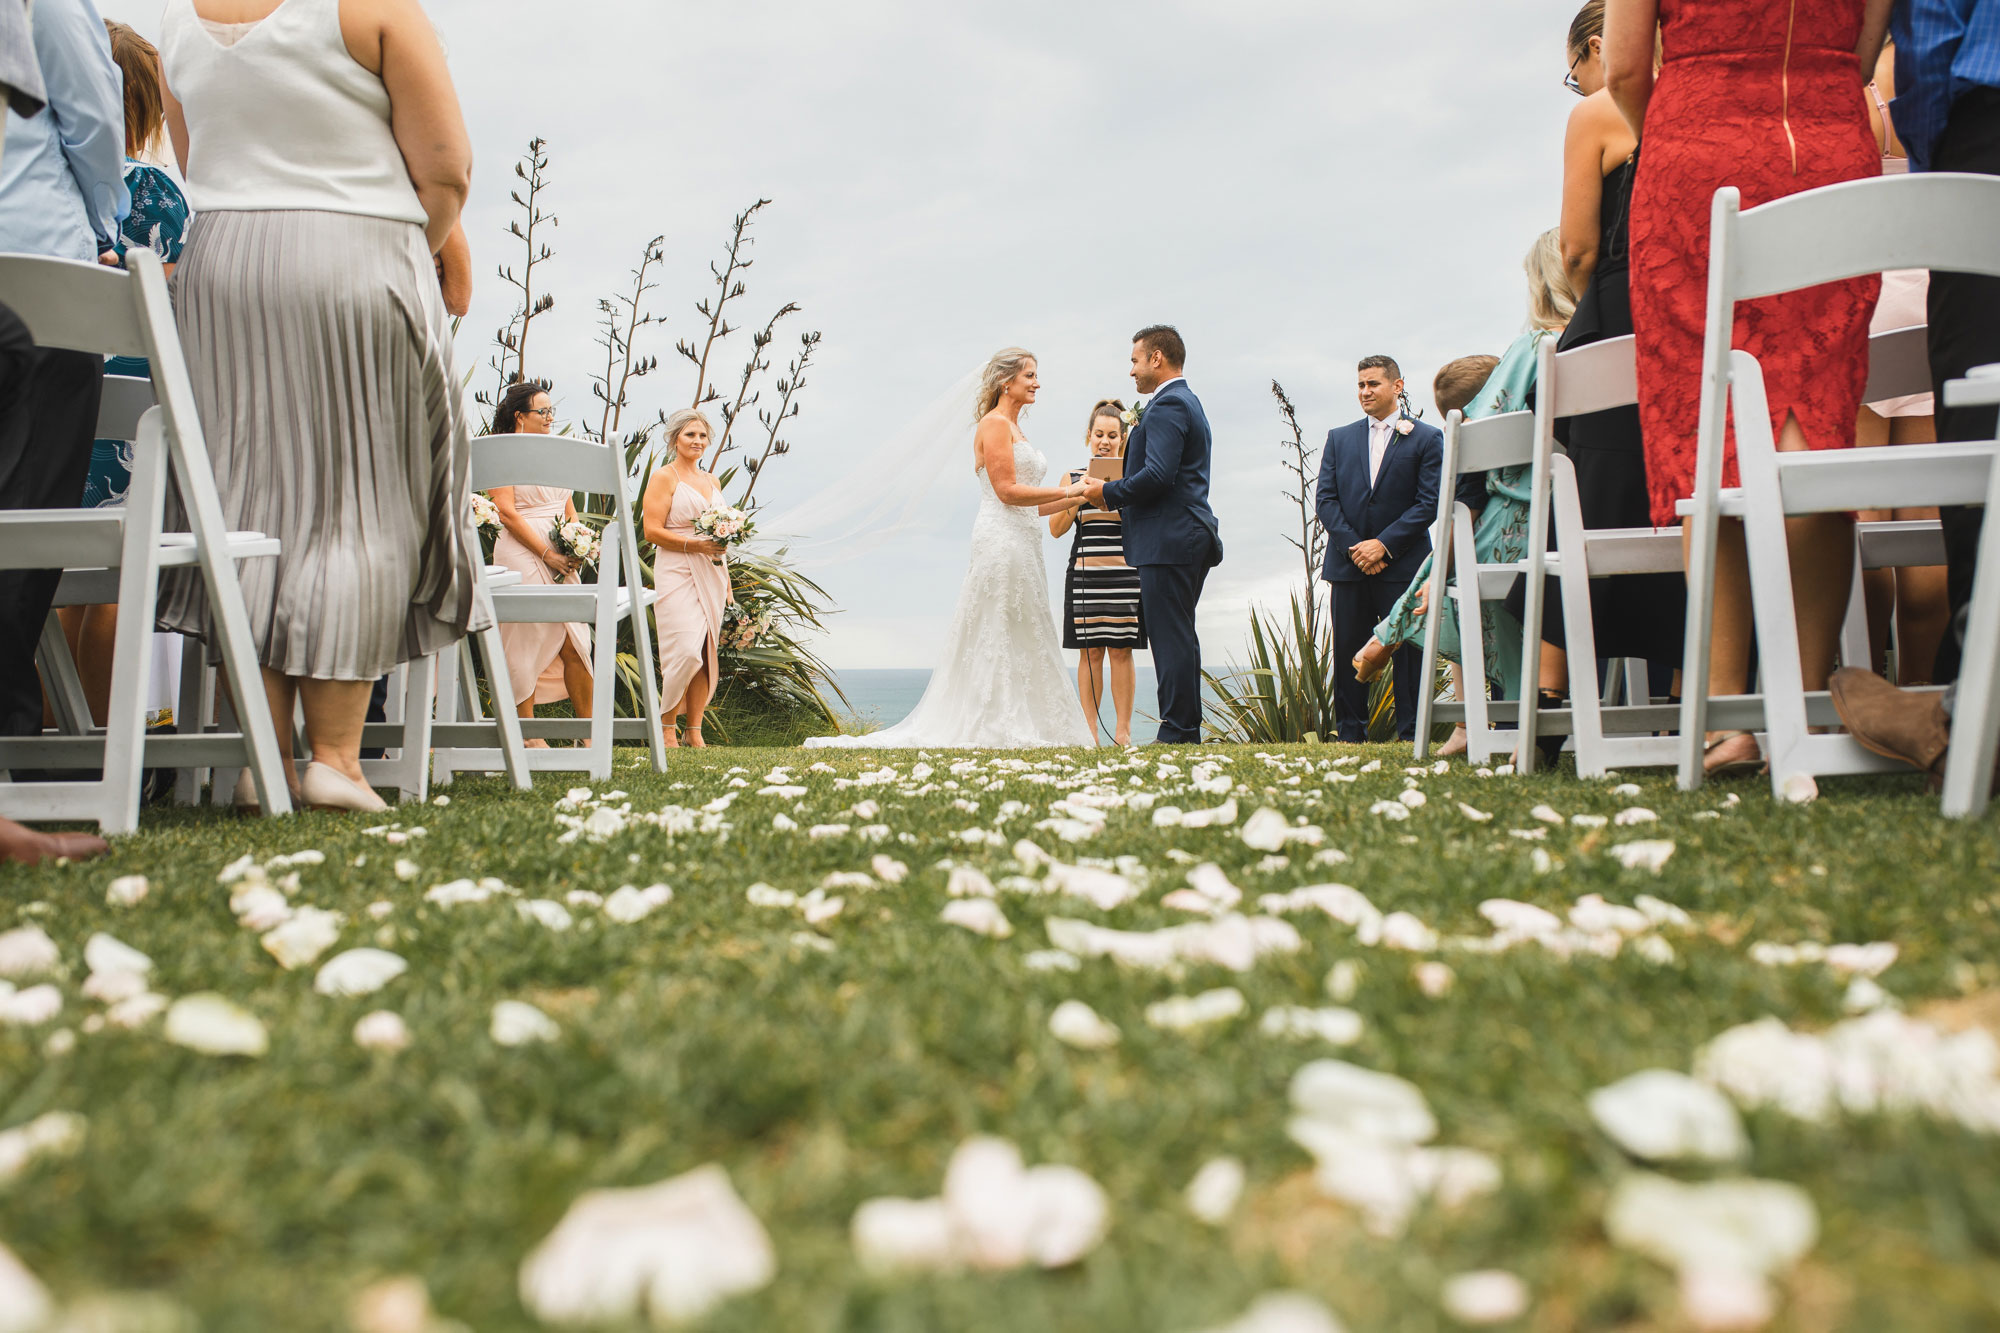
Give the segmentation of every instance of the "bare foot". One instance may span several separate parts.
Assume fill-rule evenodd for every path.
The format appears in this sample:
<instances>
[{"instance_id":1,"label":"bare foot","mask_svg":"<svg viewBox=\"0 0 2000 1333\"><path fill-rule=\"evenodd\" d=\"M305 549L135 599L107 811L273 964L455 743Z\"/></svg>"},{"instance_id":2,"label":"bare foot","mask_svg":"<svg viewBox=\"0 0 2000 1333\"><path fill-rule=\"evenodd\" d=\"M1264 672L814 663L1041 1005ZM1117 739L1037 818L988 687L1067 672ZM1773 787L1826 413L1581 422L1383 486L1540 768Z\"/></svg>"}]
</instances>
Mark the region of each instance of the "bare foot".
<instances>
[{"instance_id":1,"label":"bare foot","mask_svg":"<svg viewBox=\"0 0 2000 1333\"><path fill-rule=\"evenodd\" d=\"M1119 747L1124 748L1130 748L1132 743L1129 731L1119 731L1114 736L1114 744Z\"/></svg>"},{"instance_id":2,"label":"bare foot","mask_svg":"<svg viewBox=\"0 0 2000 1333\"><path fill-rule=\"evenodd\" d=\"M541 738L530 738L523 742L524 748L533 749L546 749L551 748L546 740Z\"/></svg>"},{"instance_id":3,"label":"bare foot","mask_svg":"<svg viewBox=\"0 0 2000 1333\"><path fill-rule=\"evenodd\" d=\"M105 841L97 836L75 833L41 833L0 817L0 861L34 865L48 859L87 860L101 855L108 849Z\"/></svg>"},{"instance_id":4,"label":"bare foot","mask_svg":"<svg viewBox=\"0 0 2000 1333\"><path fill-rule=\"evenodd\" d=\"M687 733L687 745L693 748L707 748L701 729L693 726Z\"/></svg>"},{"instance_id":5,"label":"bare foot","mask_svg":"<svg viewBox=\"0 0 2000 1333\"><path fill-rule=\"evenodd\" d=\"M1739 731L1716 734L1706 745L1703 758L1704 774L1713 776L1754 771L1762 766L1763 759L1755 738L1751 733Z\"/></svg>"},{"instance_id":6,"label":"bare foot","mask_svg":"<svg viewBox=\"0 0 2000 1333\"><path fill-rule=\"evenodd\" d=\"M663 743L666 748L680 748L677 729L670 724L663 728L662 737Z\"/></svg>"},{"instance_id":7,"label":"bare foot","mask_svg":"<svg viewBox=\"0 0 2000 1333\"><path fill-rule=\"evenodd\" d=\"M1448 758L1467 753L1469 748L1468 735L1464 726L1456 726L1448 740L1434 752L1439 758Z\"/></svg>"}]
</instances>

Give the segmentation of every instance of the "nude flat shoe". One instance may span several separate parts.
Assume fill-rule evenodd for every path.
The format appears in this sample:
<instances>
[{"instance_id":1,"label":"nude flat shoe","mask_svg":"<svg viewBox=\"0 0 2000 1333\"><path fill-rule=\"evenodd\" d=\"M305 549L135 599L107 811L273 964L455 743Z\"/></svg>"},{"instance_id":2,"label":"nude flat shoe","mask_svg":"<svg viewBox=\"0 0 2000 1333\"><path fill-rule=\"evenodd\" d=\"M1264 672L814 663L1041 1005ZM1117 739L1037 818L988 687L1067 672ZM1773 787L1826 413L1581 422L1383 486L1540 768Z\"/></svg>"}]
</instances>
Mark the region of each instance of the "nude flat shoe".
<instances>
[{"instance_id":1,"label":"nude flat shoe","mask_svg":"<svg viewBox=\"0 0 2000 1333\"><path fill-rule=\"evenodd\" d=\"M386 812L390 807L371 787L353 781L328 765L312 762L307 765L300 784L300 794L303 805L313 810L377 813Z\"/></svg>"}]
</instances>

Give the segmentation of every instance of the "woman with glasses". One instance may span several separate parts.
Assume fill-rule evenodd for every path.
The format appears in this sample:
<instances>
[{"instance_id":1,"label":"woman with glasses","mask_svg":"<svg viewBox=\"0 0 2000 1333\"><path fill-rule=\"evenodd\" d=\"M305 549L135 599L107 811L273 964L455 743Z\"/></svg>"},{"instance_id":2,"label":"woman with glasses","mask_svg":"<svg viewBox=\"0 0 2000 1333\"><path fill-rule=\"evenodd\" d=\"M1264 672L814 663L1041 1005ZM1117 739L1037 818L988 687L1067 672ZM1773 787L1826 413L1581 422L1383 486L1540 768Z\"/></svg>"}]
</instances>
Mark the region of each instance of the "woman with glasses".
<instances>
[{"instance_id":1,"label":"woman with glasses","mask_svg":"<svg viewBox=\"0 0 2000 1333\"><path fill-rule=\"evenodd\" d=\"M589 631L584 624L507 623L500 626L515 703L521 718L534 718L536 705L570 699L576 717L592 716L594 689ZM579 583L579 562L553 548L548 537L557 522L576 518L572 492L560 487L514 486L494 488L488 492L503 525L495 543L494 562L520 573L525 586ZM549 392L540 382L524 381L507 388L496 411L491 434L550 434L554 412ZM531 739L525 743L532 748L548 748L545 740Z\"/></svg>"},{"instance_id":2,"label":"woman with glasses","mask_svg":"<svg viewBox=\"0 0 2000 1333\"><path fill-rule=\"evenodd\" d=\"M1570 113L1564 146L1564 181L1559 230L1564 267L1579 301L1557 345L1558 352L1633 333L1628 277L1627 220L1639 153L1638 140L1607 90L1604 58L1605 0L1589 0L1574 17L1566 40L1566 86L1583 99ZM1587 528L1647 527L1652 524L1638 408L1627 406L1558 422L1557 432L1574 466L1583 521ZM1684 582L1678 574L1592 579L1590 589L1595 645L1580 645L1580 674L1595 683L1594 659L1623 658L1679 663L1684 619ZM1544 707L1566 707L1570 672L1559 602L1545 596L1539 685ZM1525 590L1517 586L1507 605L1517 617L1524 613Z\"/></svg>"}]
</instances>

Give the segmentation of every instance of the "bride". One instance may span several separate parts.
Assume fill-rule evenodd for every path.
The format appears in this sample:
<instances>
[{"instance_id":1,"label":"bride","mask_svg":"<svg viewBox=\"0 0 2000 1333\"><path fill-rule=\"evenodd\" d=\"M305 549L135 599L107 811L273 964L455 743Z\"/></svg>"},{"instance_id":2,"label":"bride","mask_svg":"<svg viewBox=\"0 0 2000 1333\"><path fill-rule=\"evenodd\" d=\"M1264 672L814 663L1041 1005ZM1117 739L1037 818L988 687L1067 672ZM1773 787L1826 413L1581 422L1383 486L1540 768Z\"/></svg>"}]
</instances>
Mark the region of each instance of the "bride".
<instances>
[{"instance_id":1,"label":"bride","mask_svg":"<svg viewBox=\"0 0 2000 1333\"><path fill-rule=\"evenodd\" d=\"M868 735L812 738L805 745L884 748L951 747L1021 748L1093 745L1095 736L1082 720L1049 606L1038 517L1078 506L1083 493L1081 485L1043 486L1049 462L1020 431L1020 414L1038 397L1037 360L1024 349L1011 348L994 355L980 376L976 404L975 469L982 499L970 540L971 561L936 670L917 707L896 726Z\"/></svg>"}]
</instances>

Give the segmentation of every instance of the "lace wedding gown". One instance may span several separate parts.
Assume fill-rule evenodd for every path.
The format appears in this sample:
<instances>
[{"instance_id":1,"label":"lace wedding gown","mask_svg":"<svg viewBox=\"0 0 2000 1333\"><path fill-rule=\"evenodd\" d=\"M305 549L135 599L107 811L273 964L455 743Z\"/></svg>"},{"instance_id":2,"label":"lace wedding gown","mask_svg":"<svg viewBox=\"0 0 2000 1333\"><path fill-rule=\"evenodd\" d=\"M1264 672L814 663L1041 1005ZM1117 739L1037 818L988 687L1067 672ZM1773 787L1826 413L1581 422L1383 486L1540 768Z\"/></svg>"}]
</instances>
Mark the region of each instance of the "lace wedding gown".
<instances>
[{"instance_id":1,"label":"lace wedding gown","mask_svg":"<svg viewBox=\"0 0 2000 1333\"><path fill-rule=\"evenodd\" d=\"M1059 634L1050 612L1041 544L1042 528L1034 506L1014 507L1000 501L983 467L977 472L982 502L971 531L970 564L937 667L922 698L910 715L894 726L869 735L811 738L806 746L886 748L1024 748L1092 745L1094 738L1081 713L1076 690L1061 654ZM1015 476L1023 486L1040 485L1048 470L1047 459L1023 438L1014 443Z\"/></svg>"}]
</instances>

